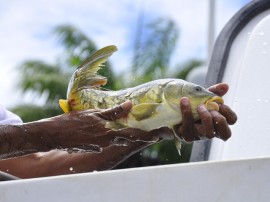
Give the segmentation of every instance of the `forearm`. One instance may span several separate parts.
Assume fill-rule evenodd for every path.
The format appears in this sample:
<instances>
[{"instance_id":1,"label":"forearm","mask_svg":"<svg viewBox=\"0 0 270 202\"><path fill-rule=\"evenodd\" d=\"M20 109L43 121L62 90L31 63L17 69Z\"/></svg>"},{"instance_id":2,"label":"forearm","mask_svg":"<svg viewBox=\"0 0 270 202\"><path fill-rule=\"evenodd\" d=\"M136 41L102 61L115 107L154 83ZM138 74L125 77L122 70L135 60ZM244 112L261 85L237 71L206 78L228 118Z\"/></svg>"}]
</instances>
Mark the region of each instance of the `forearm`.
<instances>
[{"instance_id":1,"label":"forearm","mask_svg":"<svg viewBox=\"0 0 270 202\"><path fill-rule=\"evenodd\" d=\"M16 158L7 159L0 161L0 171L6 172L15 176L22 178L29 178L51 176L68 174L88 172L95 171L99 171L111 169L126 159L133 154L146 147L152 143L133 142L128 146L113 146L106 148L100 153L96 153L92 152L88 153L76 153L68 154L67 152L63 151L54 150L49 152L45 152L33 154Z\"/></svg>"},{"instance_id":2,"label":"forearm","mask_svg":"<svg viewBox=\"0 0 270 202\"><path fill-rule=\"evenodd\" d=\"M0 125L0 159L8 158L13 157L24 155L41 151L48 151L53 148L57 147L57 141L54 137L54 130L55 126L51 123L51 127L48 127L48 120L43 122L36 122L28 123L20 125Z\"/></svg>"},{"instance_id":3,"label":"forearm","mask_svg":"<svg viewBox=\"0 0 270 202\"><path fill-rule=\"evenodd\" d=\"M40 157L38 166L40 171L39 176L33 176L31 177L50 176L67 174L82 173L96 171L102 171L111 169L120 163L125 160L133 154L150 145L151 143L136 142L132 142L129 146L111 146L107 148L104 148L102 152L100 153L91 152L87 153L75 153L69 154L66 152L60 151L56 151L50 152L46 154L43 154L43 157Z\"/></svg>"}]
</instances>

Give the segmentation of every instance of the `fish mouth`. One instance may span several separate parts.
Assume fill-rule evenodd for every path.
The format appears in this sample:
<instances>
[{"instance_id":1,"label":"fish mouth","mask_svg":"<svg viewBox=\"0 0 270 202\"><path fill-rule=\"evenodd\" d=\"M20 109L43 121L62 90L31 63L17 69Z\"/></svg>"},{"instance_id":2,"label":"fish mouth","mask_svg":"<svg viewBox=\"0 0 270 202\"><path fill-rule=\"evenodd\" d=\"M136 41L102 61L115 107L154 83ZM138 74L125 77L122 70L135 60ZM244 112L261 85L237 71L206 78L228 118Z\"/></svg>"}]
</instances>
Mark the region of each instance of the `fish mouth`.
<instances>
[{"instance_id":1,"label":"fish mouth","mask_svg":"<svg viewBox=\"0 0 270 202\"><path fill-rule=\"evenodd\" d=\"M224 102L223 98L219 96L215 96L211 98L205 102L206 108L209 110L214 110L219 111L219 104L223 104Z\"/></svg>"}]
</instances>

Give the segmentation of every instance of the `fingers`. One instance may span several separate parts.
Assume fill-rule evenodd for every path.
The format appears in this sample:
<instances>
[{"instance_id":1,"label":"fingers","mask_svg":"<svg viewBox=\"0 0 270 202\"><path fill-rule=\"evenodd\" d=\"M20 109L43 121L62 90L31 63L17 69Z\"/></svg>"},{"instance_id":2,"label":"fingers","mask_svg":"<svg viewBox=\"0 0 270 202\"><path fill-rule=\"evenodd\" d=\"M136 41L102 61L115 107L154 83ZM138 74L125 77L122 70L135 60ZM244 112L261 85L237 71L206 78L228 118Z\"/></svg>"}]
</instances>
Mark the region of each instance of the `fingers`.
<instances>
[{"instance_id":1,"label":"fingers","mask_svg":"<svg viewBox=\"0 0 270 202\"><path fill-rule=\"evenodd\" d=\"M234 111L233 112L231 108L226 105L220 105L219 107L219 111L226 119L228 124L232 125L236 123L237 119L237 116L235 112Z\"/></svg>"},{"instance_id":2,"label":"fingers","mask_svg":"<svg viewBox=\"0 0 270 202\"><path fill-rule=\"evenodd\" d=\"M235 112L229 107L225 105L220 105L219 112L226 118L227 122L227 123L231 125L236 123L237 119L237 116ZM221 83L214 85L210 87L209 88L208 90L220 96L222 96L226 94L229 89L229 88L228 84L224 83Z\"/></svg>"},{"instance_id":3,"label":"fingers","mask_svg":"<svg viewBox=\"0 0 270 202\"><path fill-rule=\"evenodd\" d=\"M185 141L190 142L194 140L196 135L194 133L194 120L192 114L190 103L188 98L184 97L180 100L180 107L182 115L182 121L181 125L179 129L180 129L180 138L184 139Z\"/></svg>"},{"instance_id":4,"label":"fingers","mask_svg":"<svg viewBox=\"0 0 270 202\"><path fill-rule=\"evenodd\" d=\"M120 118L127 116L132 107L132 105L131 101L127 101L115 107L108 109L105 110L101 112L101 116L108 120L113 121Z\"/></svg>"},{"instance_id":5,"label":"fingers","mask_svg":"<svg viewBox=\"0 0 270 202\"><path fill-rule=\"evenodd\" d=\"M197 124L196 127L198 131L198 135L201 139L204 137L211 139L215 137L217 137L225 141L228 140L231 136L231 131L229 127L226 119L223 115L218 112L214 110L208 111L204 105L200 105L197 110L201 120L201 124Z\"/></svg>"},{"instance_id":6,"label":"fingers","mask_svg":"<svg viewBox=\"0 0 270 202\"><path fill-rule=\"evenodd\" d=\"M210 112L207 110L206 106L202 104L197 109L197 111L201 120L201 124L202 124L200 128L204 128L202 129L200 129L200 131L202 134L204 136L210 139L215 137L215 130L212 117ZM202 137L201 135L200 137Z\"/></svg>"},{"instance_id":7,"label":"fingers","mask_svg":"<svg viewBox=\"0 0 270 202\"><path fill-rule=\"evenodd\" d=\"M226 94L228 92L229 88L228 84L224 83L220 83L215 85L214 85L208 88L208 90L220 96L222 96Z\"/></svg>"},{"instance_id":8,"label":"fingers","mask_svg":"<svg viewBox=\"0 0 270 202\"><path fill-rule=\"evenodd\" d=\"M213 119L215 130L216 128L216 136L220 138L225 141L231 137L231 131L227 123L226 118L216 111L213 110L210 112Z\"/></svg>"},{"instance_id":9,"label":"fingers","mask_svg":"<svg viewBox=\"0 0 270 202\"><path fill-rule=\"evenodd\" d=\"M182 98L180 102L180 106L182 115L182 123L179 128L180 136L184 141L190 142L196 140L205 138L210 139L217 137L223 140L228 140L231 136L231 131L228 125L228 121L231 124L235 123L237 119L236 115L228 106L224 105L221 106L221 112L213 111L208 111L205 105L200 105L197 109L200 119L200 123L195 123L192 114L190 103L188 98Z\"/></svg>"}]
</instances>

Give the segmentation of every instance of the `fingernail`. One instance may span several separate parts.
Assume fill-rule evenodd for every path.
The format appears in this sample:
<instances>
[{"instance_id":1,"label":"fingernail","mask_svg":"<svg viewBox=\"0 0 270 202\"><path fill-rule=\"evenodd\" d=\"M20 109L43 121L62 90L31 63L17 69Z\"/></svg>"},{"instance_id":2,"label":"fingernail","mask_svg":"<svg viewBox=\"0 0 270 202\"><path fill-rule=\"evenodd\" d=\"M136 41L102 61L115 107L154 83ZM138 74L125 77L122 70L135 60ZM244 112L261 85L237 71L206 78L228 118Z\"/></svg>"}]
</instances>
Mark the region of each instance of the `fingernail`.
<instances>
[{"instance_id":1,"label":"fingernail","mask_svg":"<svg viewBox=\"0 0 270 202\"><path fill-rule=\"evenodd\" d=\"M186 106L190 104L189 101L190 100L186 97L183 97L181 100L181 104Z\"/></svg>"},{"instance_id":2,"label":"fingernail","mask_svg":"<svg viewBox=\"0 0 270 202\"><path fill-rule=\"evenodd\" d=\"M213 110L210 111L210 112L213 117L220 115L219 114L217 111Z\"/></svg>"},{"instance_id":3,"label":"fingernail","mask_svg":"<svg viewBox=\"0 0 270 202\"><path fill-rule=\"evenodd\" d=\"M131 108L132 106L132 104L130 100L127 101L121 104L122 109L127 110Z\"/></svg>"},{"instance_id":4,"label":"fingernail","mask_svg":"<svg viewBox=\"0 0 270 202\"><path fill-rule=\"evenodd\" d=\"M200 104L198 107L198 111L205 112L203 111L207 111L207 109L205 105L204 104Z\"/></svg>"},{"instance_id":5,"label":"fingernail","mask_svg":"<svg viewBox=\"0 0 270 202\"><path fill-rule=\"evenodd\" d=\"M216 85L212 86L211 85L208 89L210 92L211 90L211 92L216 90Z\"/></svg>"}]
</instances>

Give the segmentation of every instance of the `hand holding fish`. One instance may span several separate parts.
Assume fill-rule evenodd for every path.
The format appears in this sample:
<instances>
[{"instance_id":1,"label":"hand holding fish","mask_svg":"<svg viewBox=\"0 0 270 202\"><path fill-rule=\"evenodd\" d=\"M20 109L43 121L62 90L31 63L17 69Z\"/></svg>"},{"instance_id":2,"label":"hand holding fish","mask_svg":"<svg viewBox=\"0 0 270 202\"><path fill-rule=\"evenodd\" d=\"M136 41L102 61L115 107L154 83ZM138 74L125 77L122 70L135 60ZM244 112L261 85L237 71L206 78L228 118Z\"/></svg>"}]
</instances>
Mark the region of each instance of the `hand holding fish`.
<instances>
[{"instance_id":1,"label":"hand holding fish","mask_svg":"<svg viewBox=\"0 0 270 202\"><path fill-rule=\"evenodd\" d=\"M204 138L210 139L214 137L217 137L225 141L231 137L231 131L228 125L233 125L237 120L237 115L231 109L231 108L226 105L222 104L219 105L219 111L211 110L213 111L208 111L204 105L200 105L197 109L200 119L200 121L194 121L192 114L189 100L186 98L182 98L180 106L182 113L183 118L182 123L178 128L177 132L180 138L188 142L191 142L195 140L206 139ZM208 90L220 96L222 96L226 94L229 88L228 84L222 83L210 87Z\"/></svg>"},{"instance_id":2,"label":"hand holding fish","mask_svg":"<svg viewBox=\"0 0 270 202\"><path fill-rule=\"evenodd\" d=\"M60 130L64 131L63 136L59 136L58 142L61 142L61 149L70 148L75 148L87 151L101 152L105 148L114 145L122 145L126 146L134 142L146 142L153 143L158 141L160 137L164 137L164 133L168 133L168 129L160 129L158 132L155 130L148 132L133 128L126 128L122 130L112 130L109 128L105 128L106 123L109 121L114 121L120 118L125 118L130 111L133 105L128 101L109 109L94 109L77 111L73 111L69 112L57 117L54 117L53 120L62 126ZM172 135L170 132L167 137Z\"/></svg>"}]
</instances>

